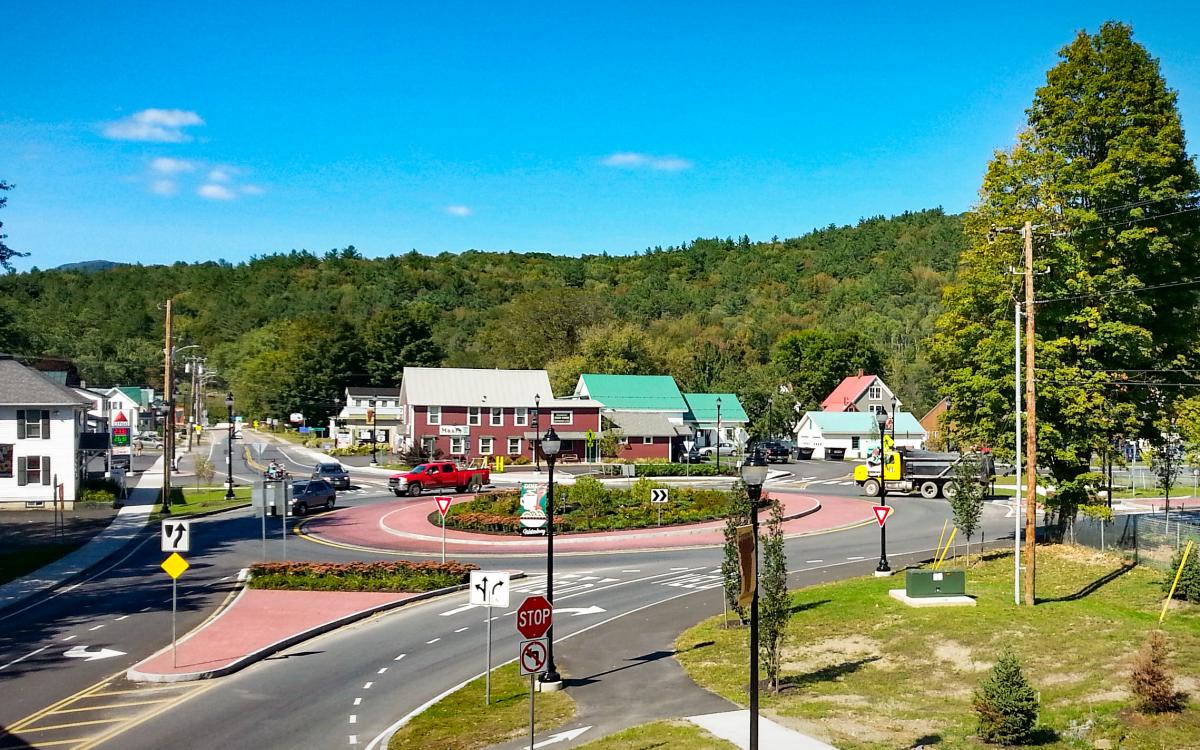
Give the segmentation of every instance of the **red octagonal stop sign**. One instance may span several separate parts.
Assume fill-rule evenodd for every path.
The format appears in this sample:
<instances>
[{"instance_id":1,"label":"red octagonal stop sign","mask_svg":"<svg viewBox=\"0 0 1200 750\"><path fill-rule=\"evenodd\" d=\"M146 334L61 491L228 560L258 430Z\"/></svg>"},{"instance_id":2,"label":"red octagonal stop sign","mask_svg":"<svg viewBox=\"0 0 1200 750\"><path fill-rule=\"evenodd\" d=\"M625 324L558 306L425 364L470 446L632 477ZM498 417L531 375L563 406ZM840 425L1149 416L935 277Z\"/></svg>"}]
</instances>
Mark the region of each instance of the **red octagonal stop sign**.
<instances>
[{"instance_id":1,"label":"red octagonal stop sign","mask_svg":"<svg viewBox=\"0 0 1200 750\"><path fill-rule=\"evenodd\" d=\"M541 638L551 626L552 620L552 608L550 603L543 595L534 595L526 598L519 607L516 613L516 627L520 634L527 639Z\"/></svg>"}]
</instances>

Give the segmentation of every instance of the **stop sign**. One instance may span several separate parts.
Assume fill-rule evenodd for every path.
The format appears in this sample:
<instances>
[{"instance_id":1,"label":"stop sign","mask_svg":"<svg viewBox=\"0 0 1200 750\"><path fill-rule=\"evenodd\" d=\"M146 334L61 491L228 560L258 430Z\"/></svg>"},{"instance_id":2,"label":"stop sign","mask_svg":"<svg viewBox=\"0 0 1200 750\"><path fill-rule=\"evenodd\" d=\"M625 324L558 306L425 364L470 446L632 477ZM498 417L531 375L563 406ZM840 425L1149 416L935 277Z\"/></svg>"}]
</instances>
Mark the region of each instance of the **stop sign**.
<instances>
[{"instance_id":1,"label":"stop sign","mask_svg":"<svg viewBox=\"0 0 1200 750\"><path fill-rule=\"evenodd\" d=\"M552 620L552 608L550 603L543 595L534 595L526 598L519 607L516 613L516 628L525 639L534 639L541 638L551 626Z\"/></svg>"}]
</instances>

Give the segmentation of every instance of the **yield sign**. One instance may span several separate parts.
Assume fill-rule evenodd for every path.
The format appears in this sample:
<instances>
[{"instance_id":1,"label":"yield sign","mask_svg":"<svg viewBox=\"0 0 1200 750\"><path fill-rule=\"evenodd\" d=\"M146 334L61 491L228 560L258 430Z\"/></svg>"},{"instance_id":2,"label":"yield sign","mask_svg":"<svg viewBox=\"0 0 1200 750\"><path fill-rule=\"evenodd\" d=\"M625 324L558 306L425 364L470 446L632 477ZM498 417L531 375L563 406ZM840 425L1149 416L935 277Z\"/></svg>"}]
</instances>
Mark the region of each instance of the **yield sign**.
<instances>
[{"instance_id":1,"label":"yield sign","mask_svg":"<svg viewBox=\"0 0 1200 750\"><path fill-rule=\"evenodd\" d=\"M445 517L452 502L452 498L448 496L437 496L434 498L440 513L443 518Z\"/></svg>"},{"instance_id":2,"label":"yield sign","mask_svg":"<svg viewBox=\"0 0 1200 750\"><path fill-rule=\"evenodd\" d=\"M881 506L877 505L873 507L873 511L880 527L883 527L885 523L890 516L894 509L892 506Z\"/></svg>"}]
</instances>

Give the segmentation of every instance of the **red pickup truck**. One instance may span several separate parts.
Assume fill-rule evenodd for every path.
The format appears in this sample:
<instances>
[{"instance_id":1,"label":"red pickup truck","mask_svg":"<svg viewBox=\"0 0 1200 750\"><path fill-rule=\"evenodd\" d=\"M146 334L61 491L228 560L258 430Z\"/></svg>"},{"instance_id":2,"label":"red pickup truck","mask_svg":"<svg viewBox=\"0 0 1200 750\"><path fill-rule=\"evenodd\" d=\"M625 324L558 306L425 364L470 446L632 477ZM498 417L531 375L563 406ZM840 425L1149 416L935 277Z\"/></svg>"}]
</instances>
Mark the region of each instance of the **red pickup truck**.
<instances>
[{"instance_id":1,"label":"red pickup truck","mask_svg":"<svg viewBox=\"0 0 1200 750\"><path fill-rule=\"evenodd\" d=\"M451 462L439 462L418 465L408 472L394 474L389 478L388 485L396 496L418 496L425 490L452 489L458 492L477 492L485 485L490 483L490 471L486 469L461 469Z\"/></svg>"}]
</instances>

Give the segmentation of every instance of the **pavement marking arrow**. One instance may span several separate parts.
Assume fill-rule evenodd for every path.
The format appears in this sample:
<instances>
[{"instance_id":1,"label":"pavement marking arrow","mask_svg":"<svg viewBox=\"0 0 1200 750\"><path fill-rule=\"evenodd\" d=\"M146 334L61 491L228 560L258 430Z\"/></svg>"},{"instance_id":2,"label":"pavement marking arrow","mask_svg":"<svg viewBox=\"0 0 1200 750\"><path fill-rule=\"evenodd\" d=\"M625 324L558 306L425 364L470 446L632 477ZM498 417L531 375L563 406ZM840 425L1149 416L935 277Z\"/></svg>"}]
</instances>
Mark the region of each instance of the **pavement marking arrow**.
<instances>
[{"instance_id":1,"label":"pavement marking arrow","mask_svg":"<svg viewBox=\"0 0 1200 750\"><path fill-rule=\"evenodd\" d=\"M565 731L554 734L542 741L531 746L534 750L560 742L573 740L592 728L591 725L579 728Z\"/></svg>"},{"instance_id":2,"label":"pavement marking arrow","mask_svg":"<svg viewBox=\"0 0 1200 750\"><path fill-rule=\"evenodd\" d=\"M592 614L597 614L605 612L606 610L595 605L590 606L592 607L582 608L555 608L554 611L557 614L570 614L573 616Z\"/></svg>"},{"instance_id":3,"label":"pavement marking arrow","mask_svg":"<svg viewBox=\"0 0 1200 750\"><path fill-rule=\"evenodd\" d=\"M77 645L64 652L64 656L71 658L82 658L89 662L119 656L125 655L125 652L113 649L101 648L97 651L89 651L86 646L81 646Z\"/></svg>"}]
</instances>

